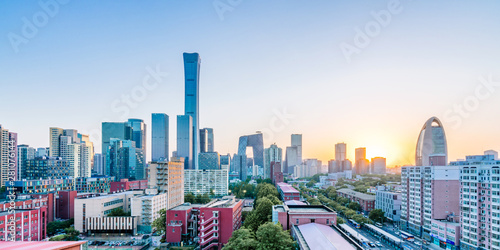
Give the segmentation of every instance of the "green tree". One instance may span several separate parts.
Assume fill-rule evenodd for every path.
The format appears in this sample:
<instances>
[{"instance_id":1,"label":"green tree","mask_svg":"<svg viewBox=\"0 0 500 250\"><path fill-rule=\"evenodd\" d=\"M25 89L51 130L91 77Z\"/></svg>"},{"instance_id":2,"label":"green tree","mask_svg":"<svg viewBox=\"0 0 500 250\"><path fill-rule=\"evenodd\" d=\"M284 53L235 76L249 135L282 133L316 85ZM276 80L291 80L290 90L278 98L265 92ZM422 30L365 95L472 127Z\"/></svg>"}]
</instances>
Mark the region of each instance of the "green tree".
<instances>
[{"instance_id":1,"label":"green tree","mask_svg":"<svg viewBox=\"0 0 500 250\"><path fill-rule=\"evenodd\" d=\"M275 249L286 250L290 249L290 250L294 249L294 242L290 236L289 232L283 230L282 226L280 224L276 224L272 222L267 222L259 227L256 233L256 237L258 242L257 249L260 250Z\"/></svg>"},{"instance_id":2,"label":"green tree","mask_svg":"<svg viewBox=\"0 0 500 250\"><path fill-rule=\"evenodd\" d=\"M356 215L356 212L354 210L348 209L346 209L348 210L344 212L344 214L346 217L350 219L351 218L355 215Z\"/></svg>"},{"instance_id":3,"label":"green tree","mask_svg":"<svg viewBox=\"0 0 500 250\"><path fill-rule=\"evenodd\" d=\"M186 194L184 198L184 202L191 203L195 203L195 196L191 193L187 193L189 194Z\"/></svg>"},{"instance_id":4,"label":"green tree","mask_svg":"<svg viewBox=\"0 0 500 250\"><path fill-rule=\"evenodd\" d=\"M311 180L305 185L310 188L314 186L316 182L313 180Z\"/></svg>"},{"instance_id":5,"label":"green tree","mask_svg":"<svg viewBox=\"0 0 500 250\"><path fill-rule=\"evenodd\" d=\"M349 208L355 211L361 211L361 205L357 202L351 202L350 204L349 202L348 208Z\"/></svg>"},{"instance_id":6,"label":"green tree","mask_svg":"<svg viewBox=\"0 0 500 250\"><path fill-rule=\"evenodd\" d=\"M72 224L73 226L74 220L72 219L68 220L62 221L53 221L47 224L47 234L50 236L54 235L58 230L65 230L63 229L70 227Z\"/></svg>"},{"instance_id":7,"label":"green tree","mask_svg":"<svg viewBox=\"0 0 500 250\"><path fill-rule=\"evenodd\" d=\"M234 231L228 242L224 247L224 249L231 250L253 250L257 248L258 243L255 238L254 234L248 229L244 227L243 227L235 231Z\"/></svg>"},{"instance_id":8,"label":"green tree","mask_svg":"<svg viewBox=\"0 0 500 250\"><path fill-rule=\"evenodd\" d=\"M202 195L200 199L200 203L202 204L206 204L206 203L210 202L211 199L210 198L208 194L206 193Z\"/></svg>"},{"instance_id":9,"label":"green tree","mask_svg":"<svg viewBox=\"0 0 500 250\"><path fill-rule=\"evenodd\" d=\"M152 227L157 229L158 231L165 232L166 230L166 209L162 209L159 211L158 212L160 216L152 222Z\"/></svg>"},{"instance_id":10,"label":"green tree","mask_svg":"<svg viewBox=\"0 0 500 250\"><path fill-rule=\"evenodd\" d=\"M379 209L374 209L370 211L369 216L370 219L376 222L380 222L383 223L385 216L384 217L385 212L383 210Z\"/></svg>"},{"instance_id":11,"label":"green tree","mask_svg":"<svg viewBox=\"0 0 500 250\"><path fill-rule=\"evenodd\" d=\"M248 216L245 221L244 226L249 229L253 232L256 232L259 226L266 222L270 221L272 210L273 203L268 199L268 198L264 197L259 199L257 207Z\"/></svg>"},{"instance_id":12,"label":"green tree","mask_svg":"<svg viewBox=\"0 0 500 250\"><path fill-rule=\"evenodd\" d=\"M337 217L337 225L344 224L345 222L343 218L339 217Z\"/></svg>"},{"instance_id":13,"label":"green tree","mask_svg":"<svg viewBox=\"0 0 500 250\"><path fill-rule=\"evenodd\" d=\"M68 227L70 228L66 228L64 231L66 235L67 236L63 239L66 241L77 241L79 240L78 235L81 233L78 231L73 227Z\"/></svg>"},{"instance_id":14,"label":"green tree","mask_svg":"<svg viewBox=\"0 0 500 250\"><path fill-rule=\"evenodd\" d=\"M111 217L120 216L130 216L130 212L123 212L125 211L121 208L116 208L112 210L107 216Z\"/></svg>"},{"instance_id":15,"label":"green tree","mask_svg":"<svg viewBox=\"0 0 500 250\"><path fill-rule=\"evenodd\" d=\"M277 189L271 184L266 183L262 183L257 186L257 199L264 197L268 197L266 196L271 195L278 197L279 197L279 195Z\"/></svg>"}]
</instances>

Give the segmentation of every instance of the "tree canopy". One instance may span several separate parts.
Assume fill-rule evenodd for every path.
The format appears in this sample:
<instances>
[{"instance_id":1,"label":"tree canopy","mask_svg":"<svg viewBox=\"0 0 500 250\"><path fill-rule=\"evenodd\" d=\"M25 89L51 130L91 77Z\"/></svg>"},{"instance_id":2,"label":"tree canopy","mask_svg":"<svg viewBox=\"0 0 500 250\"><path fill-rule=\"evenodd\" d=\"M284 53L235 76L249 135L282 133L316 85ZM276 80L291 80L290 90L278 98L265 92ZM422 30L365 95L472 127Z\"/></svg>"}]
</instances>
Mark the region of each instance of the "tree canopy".
<instances>
[{"instance_id":1,"label":"tree canopy","mask_svg":"<svg viewBox=\"0 0 500 250\"><path fill-rule=\"evenodd\" d=\"M162 209L159 211L158 212L160 216L156 219L153 222L151 226L159 231L164 232L166 231L166 209Z\"/></svg>"}]
</instances>

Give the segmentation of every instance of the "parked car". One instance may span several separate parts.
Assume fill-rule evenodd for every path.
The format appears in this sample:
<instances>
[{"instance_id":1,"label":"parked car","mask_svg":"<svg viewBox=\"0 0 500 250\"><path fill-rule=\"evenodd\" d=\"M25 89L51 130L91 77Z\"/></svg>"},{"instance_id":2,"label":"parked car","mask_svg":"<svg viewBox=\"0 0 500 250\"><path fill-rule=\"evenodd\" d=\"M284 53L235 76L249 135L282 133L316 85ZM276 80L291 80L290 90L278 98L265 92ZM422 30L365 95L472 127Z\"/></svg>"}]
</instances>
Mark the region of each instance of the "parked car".
<instances>
[{"instance_id":1,"label":"parked car","mask_svg":"<svg viewBox=\"0 0 500 250\"><path fill-rule=\"evenodd\" d=\"M418 241L415 241L414 244L418 246L422 246L422 243Z\"/></svg>"},{"instance_id":2,"label":"parked car","mask_svg":"<svg viewBox=\"0 0 500 250\"><path fill-rule=\"evenodd\" d=\"M378 247L382 247L382 244L378 241L374 243L376 244L375 245Z\"/></svg>"}]
</instances>

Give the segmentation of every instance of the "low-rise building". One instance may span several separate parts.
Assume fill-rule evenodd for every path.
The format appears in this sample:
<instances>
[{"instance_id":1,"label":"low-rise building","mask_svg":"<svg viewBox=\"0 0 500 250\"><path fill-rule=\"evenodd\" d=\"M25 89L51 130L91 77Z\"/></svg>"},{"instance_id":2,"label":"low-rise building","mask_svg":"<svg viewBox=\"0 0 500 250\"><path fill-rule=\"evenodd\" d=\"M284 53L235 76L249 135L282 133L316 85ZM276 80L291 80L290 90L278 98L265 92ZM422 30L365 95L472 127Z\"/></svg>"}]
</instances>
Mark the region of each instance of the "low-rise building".
<instances>
[{"instance_id":1,"label":"low-rise building","mask_svg":"<svg viewBox=\"0 0 500 250\"><path fill-rule=\"evenodd\" d=\"M33 180L10 181L6 183L7 189L12 188L16 195L27 194L43 194L61 191L66 190L75 190L75 180L71 178L64 178L62 179Z\"/></svg>"},{"instance_id":2,"label":"low-rise building","mask_svg":"<svg viewBox=\"0 0 500 250\"><path fill-rule=\"evenodd\" d=\"M376 193L375 208L380 209L385 212L384 216L393 222L397 222L400 220L401 212L402 194L399 192L394 192L381 190L377 190Z\"/></svg>"},{"instance_id":3,"label":"low-rise building","mask_svg":"<svg viewBox=\"0 0 500 250\"><path fill-rule=\"evenodd\" d=\"M174 245L178 244L182 241L193 241L198 236L199 242L201 249L209 249L214 247L220 249L223 245L227 243L233 232L241 227L241 213L243 205L243 201L237 199L233 196L226 196L221 199L214 200L207 204L203 205L187 203L176 207L167 211L167 217L166 242L170 243Z\"/></svg>"},{"instance_id":4,"label":"low-rise building","mask_svg":"<svg viewBox=\"0 0 500 250\"><path fill-rule=\"evenodd\" d=\"M431 219L431 234L430 232L431 239L431 243L432 243L442 248L453 250L459 249L461 232L460 234L460 223L455 222L452 220L439 220Z\"/></svg>"},{"instance_id":5,"label":"low-rise building","mask_svg":"<svg viewBox=\"0 0 500 250\"><path fill-rule=\"evenodd\" d=\"M368 213L375 208L375 202L376 198L375 195L372 195L359 192L346 188L342 189L337 190L337 194L342 197L348 198L351 202L357 202L361 205L362 211L366 214Z\"/></svg>"},{"instance_id":6,"label":"low-rise building","mask_svg":"<svg viewBox=\"0 0 500 250\"><path fill-rule=\"evenodd\" d=\"M336 231L332 227L316 223L307 223L309 224L298 225L294 225L291 232L292 236L297 243L300 250L321 249L333 249L352 250L356 250L357 248L344 238Z\"/></svg>"},{"instance_id":7,"label":"low-rise building","mask_svg":"<svg viewBox=\"0 0 500 250\"><path fill-rule=\"evenodd\" d=\"M93 177L77 177L76 180L76 191L80 193L80 192L85 193L106 193L110 192L110 184L113 180L114 182L114 177L106 176L97 176Z\"/></svg>"},{"instance_id":8,"label":"low-rise building","mask_svg":"<svg viewBox=\"0 0 500 250\"><path fill-rule=\"evenodd\" d=\"M110 192L126 191L133 190L144 190L144 189L148 188L148 180L136 180L130 181L127 179L122 179L119 181L114 181L110 183Z\"/></svg>"},{"instance_id":9,"label":"low-rise building","mask_svg":"<svg viewBox=\"0 0 500 250\"><path fill-rule=\"evenodd\" d=\"M294 188L289 184L287 183L281 182L277 184L277 189L281 199L284 201L293 200L300 200L300 192Z\"/></svg>"},{"instance_id":10,"label":"low-rise building","mask_svg":"<svg viewBox=\"0 0 500 250\"><path fill-rule=\"evenodd\" d=\"M131 212L131 198L138 195L142 195L144 191L127 191L117 193L99 196L95 196L86 198L78 198L74 200L75 207L74 210L74 223L75 229L83 233L86 233L90 230L97 232L97 228L101 232L106 231L111 232L115 230L124 230L129 231L129 227L118 227L114 228L112 227L107 227L113 224L105 224L108 226L103 228L98 226L99 223L112 223L116 220L102 220L113 210L119 208L123 209L124 212ZM134 225L137 226L137 219L127 219L127 223L131 222L135 222ZM134 232L136 229L132 229Z\"/></svg>"},{"instance_id":11,"label":"low-rise building","mask_svg":"<svg viewBox=\"0 0 500 250\"><path fill-rule=\"evenodd\" d=\"M273 206L272 215L272 220L275 224L279 222L282 225L284 230L288 230L295 226L302 225L310 223L316 223L328 226L336 225L337 221L337 213L331 209L325 206L321 205L290 205L285 204L281 205L277 205Z\"/></svg>"},{"instance_id":12,"label":"low-rise building","mask_svg":"<svg viewBox=\"0 0 500 250\"><path fill-rule=\"evenodd\" d=\"M136 196L131 199L131 216L135 216L138 217L138 225L150 228L153 221L159 217L159 210L167 208L167 193L162 193L158 194L156 189L147 189L144 195Z\"/></svg>"},{"instance_id":13,"label":"low-rise building","mask_svg":"<svg viewBox=\"0 0 500 250\"><path fill-rule=\"evenodd\" d=\"M47 207L42 206L29 209L14 209L0 212L0 241L40 241L46 238L47 213Z\"/></svg>"}]
</instances>

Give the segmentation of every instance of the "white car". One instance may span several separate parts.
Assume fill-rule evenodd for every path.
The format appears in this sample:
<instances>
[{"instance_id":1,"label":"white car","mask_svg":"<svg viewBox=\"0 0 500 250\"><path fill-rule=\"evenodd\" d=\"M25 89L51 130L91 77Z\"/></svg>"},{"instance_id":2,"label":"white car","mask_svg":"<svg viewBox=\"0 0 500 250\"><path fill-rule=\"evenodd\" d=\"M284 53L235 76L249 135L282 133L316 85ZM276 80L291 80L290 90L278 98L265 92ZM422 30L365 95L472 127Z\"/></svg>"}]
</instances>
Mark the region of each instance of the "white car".
<instances>
[{"instance_id":1,"label":"white car","mask_svg":"<svg viewBox=\"0 0 500 250\"><path fill-rule=\"evenodd\" d=\"M415 241L414 244L418 246L422 246L422 243L418 241Z\"/></svg>"}]
</instances>

